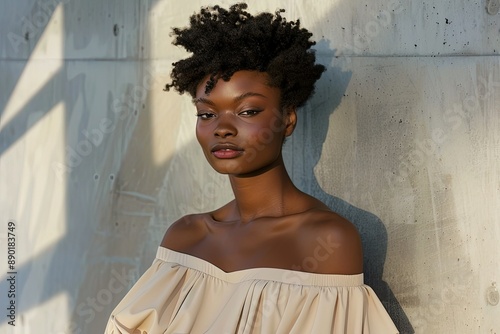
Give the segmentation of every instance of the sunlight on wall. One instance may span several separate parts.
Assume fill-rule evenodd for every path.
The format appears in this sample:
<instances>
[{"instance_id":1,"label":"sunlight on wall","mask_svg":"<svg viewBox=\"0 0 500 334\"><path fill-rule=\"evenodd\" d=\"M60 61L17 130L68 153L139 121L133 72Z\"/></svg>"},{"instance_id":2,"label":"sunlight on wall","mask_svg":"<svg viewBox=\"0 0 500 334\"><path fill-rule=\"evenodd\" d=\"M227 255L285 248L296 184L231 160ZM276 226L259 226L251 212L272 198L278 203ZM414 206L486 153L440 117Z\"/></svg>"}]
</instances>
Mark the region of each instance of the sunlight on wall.
<instances>
[{"instance_id":1,"label":"sunlight on wall","mask_svg":"<svg viewBox=\"0 0 500 334\"><path fill-rule=\"evenodd\" d=\"M51 161L64 161L65 127L65 108L64 103L60 102L39 122L33 126L24 137L25 147L25 158L22 166L23 170L20 174L24 176L20 185L19 204L16 217L22 217L22 222L30 222L30 228L27 233L30 246L30 254L35 255L52 246L66 234L66 223L67 197L66 193L67 183L58 173L54 173ZM40 142L44 142L44 147L49 148L44 150L40 149ZM32 210L24 210L31 205ZM31 204L25 203L32 200ZM22 259L26 261L30 259Z\"/></svg>"},{"instance_id":2,"label":"sunlight on wall","mask_svg":"<svg viewBox=\"0 0 500 334\"><path fill-rule=\"evenodd\" d=\"M63 63L63 41L64 37L63 28L64 24L63 13L63 9L60 4L54 12L46 28L42 34L26 65L24 70L18 81L18 83L9 99L2 116L0 123L0 132L4 125L9 123L24 106L29 101L34 97L61 68ZM43 70L39 66L38 60L43 61Z\"/></svg>"},{"instance_id":3,"label":"sunlight on wall","mask_svg":"<svg viewBox=\"0 0 500 334\"><path fill-rule=\"evenodd\" d=\"M66 233L65 223L66 199L66 179L58 178L59 174L53 172L51 162L56 161L64 161L65 127L65 105L61 102L48 111L38 111L30 112L26 126L27 130L21 140L22 144L14 144L9 148L12 153L15 148L17 153L23 152L22 162L20 174L24 176L20 179L17 211L14 216L19 218L25 224L29 223L30 228L27 232L30 246L30 254L34 256L39 252L49 247ZM58 6L31 56L7 105L3 124L7 124L24 106L24 104L37 94L54 76L63 66L63 7ZM28 258L21 258L22 262L31 260ZM9 159L7 151L3 158ZM31 206L32 210L25 210ZM40 143L44 143L43 149ZM22 146L20 151L18 145Z\"/></svg>"}]
</instances>

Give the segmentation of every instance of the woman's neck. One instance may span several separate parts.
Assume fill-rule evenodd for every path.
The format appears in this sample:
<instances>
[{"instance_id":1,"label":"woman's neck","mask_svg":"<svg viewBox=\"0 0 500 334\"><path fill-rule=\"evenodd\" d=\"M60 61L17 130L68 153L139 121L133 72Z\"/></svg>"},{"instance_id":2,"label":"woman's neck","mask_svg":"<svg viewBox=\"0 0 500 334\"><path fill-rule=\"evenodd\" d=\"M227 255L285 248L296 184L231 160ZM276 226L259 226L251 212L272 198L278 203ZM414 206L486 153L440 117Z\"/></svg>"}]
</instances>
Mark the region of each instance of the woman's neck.
<instances>
[{"instance_id":1,"label":"woman's neck","mask_svg":"<svg viewBox=\"0 0 500 334\"><path fill-rule=\"evenodd\" d=\"M282 158L280 157L276 164L264 172L255 175L242 177L230 175L230 181L235 198L234 216L242 223L246 223L262 217L280 217L286 215L290 210L286 200L287 198L294 197L299 191L292 182L285 168Z\"/></svg>"}]
</instances>

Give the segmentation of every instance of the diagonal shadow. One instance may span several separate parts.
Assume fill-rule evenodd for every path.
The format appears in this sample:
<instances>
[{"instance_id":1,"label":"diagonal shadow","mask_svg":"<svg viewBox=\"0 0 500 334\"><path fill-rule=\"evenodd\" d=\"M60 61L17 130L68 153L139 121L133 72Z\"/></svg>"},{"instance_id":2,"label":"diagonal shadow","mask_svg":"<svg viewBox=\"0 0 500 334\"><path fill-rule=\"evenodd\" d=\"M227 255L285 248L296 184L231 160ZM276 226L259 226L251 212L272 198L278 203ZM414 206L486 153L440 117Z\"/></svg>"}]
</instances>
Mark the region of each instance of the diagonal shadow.
<instances>
[{"instance_id":1,"label":"diagonal shadow","mask_svg":"<svg viewBox=\"0 0 500 334\"><path fill-rule=\"evenodd\" d=\"M86 234L86 226L79 224L72 224L66 216L66 228L67 232L59 241L32 257L21 266L17 267L16 288L18 294L17 313L20 315L59 294L75 291L75 283L79 281L76 273L66 270L68 260L68 250L72 248L85 249L85 239L79 237ZM0 157L26 135L29 131L43 120L56 105L62 102L65 108L65 119L69 120L79 98L83 99L84 107L89 113L85 89L86 73L81 73L69 78L63 56L63 64L41 88L36 94L31 97L9 122L4 125L0 133ZM2 102L2 115L5 107L19 83L24 72L28 67L32 53L37 48L33 47L26 61L15 59L16 62L22 63L22 67L15 79L10 75L9 80L14 79L13 83L8 82L3 84L7 87L9 98ZM63 12L66 5L62 3L54 3L51 14L44 12L47 17L47 23L39 27L40 32L35 37L31 36L30 44L37 45L57 6L62 6ZM23 6L24 12L20 13L13 11L22 18L32 17L32 13L37 13L39 3L33 3L29 6ZM37 201L43 201L43 208L61 204L51 202L52 193L47 188L47 195L38 197ZM0 285L0 291L7 291L7 282L2 278ZM75 214L85 214L85 212L75 212L70 209L75 205L68 205L67 212ZM63 129L65 141L67 142L67 121ZM68 191L67 203L72 202L71 190ZM29 226L29 228L37 228L44 225L43 221L38 223L41 225ZM5 317L1 320L0 325L4 324L10 319ZM40 142L40 150L48 149ZM28 197L27 204L37 197ZM33 208L22 208L27 211ZM18 302L20 296L23 302ZM88 211L84 209L80 211Z\"/></svg>"},{"instance_id":2,"label":"diagonal shadow","mask_svg":"<svg viewBox=\"0 0 500 334\"><path fill-rule=\"evenodd\" d=\"M74 108L77 98L75 94L84 94L85 74L81 73L67 81L67 79L64 67L56 72L49 82L42 87L39 92L30 99L22 109L18 111L14 117L6 124L2 128L0 132L0 157L12 146L44 118L52 108L62 101L65 104L66 112L70 113ZM50 101L47 96L51 97Z\"/></svg>"},{"instance_id":3,"label":"diagonal shadow","mask_svg":"<svg viewBox=\"0 0 500 334\"><path fill-rule=\"evenodd\" d=\"M40 2L31 1L31 3L23 2L8 2L2 5L4 6L2 15L9 15L4 20L11 22L12 26L9 31L5 31L2 37L5 50L2 50L3 61L18 63L22 64L18 70L14 67L8 70L11 72L4 78L0 84L2 88L2 95L9 97L4 100L0 99L0 117L2 117L6 106L15 89L18 85L23 73L29 64L32 55L53 15L58 3L56 2L44 7L40 7ZM10 129L15 128L14 124L18 125L22 125L22 120L26 119L28 114L34 109L38 111L51 110L44 105L35 105L31 104L31 108L26 106L17 113L19 117L17 122L11 124ZM46 96L47 92L57 91L51 85L49 80L46 85L34 96L29 101L41 102L41 96ZM5 148L2 152L15 142L10 136L11 134L4 134L4 141ZM34 22L34 16L39 18L42 16L43 21L36 20L36 25ZM60 73L55 73L53 78L59 77ZM20 136L29 131L27 128L26 131L21 132ZM19 135L15 139L19 139Z\"/></svg>"}]
</instances>

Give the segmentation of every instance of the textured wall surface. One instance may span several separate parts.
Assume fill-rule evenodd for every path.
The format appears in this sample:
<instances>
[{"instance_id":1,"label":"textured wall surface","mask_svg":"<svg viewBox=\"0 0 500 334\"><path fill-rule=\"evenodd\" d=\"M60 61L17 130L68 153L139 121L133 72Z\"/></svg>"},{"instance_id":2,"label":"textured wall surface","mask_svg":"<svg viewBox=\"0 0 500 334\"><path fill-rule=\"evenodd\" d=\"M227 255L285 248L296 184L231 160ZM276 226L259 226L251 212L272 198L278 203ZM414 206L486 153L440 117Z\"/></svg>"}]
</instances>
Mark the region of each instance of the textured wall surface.
<instances>
[{"instance_id":1,"label":"textured wall surface","mask_svg":"<svg viewBox=\"0 0 500 334\"><path fill-rule=\"evenodd\" d=\"M186 54L171 44L170 27L187 25L189 15L209 2L94 0L27 0L4 2L0 16L0 269L0 333L101 333L110 312L150 263L168 225L184 214L214 209L231 199L227 179L210 170L194 138L195 111L188 97L162 91L173 62ZM274 0L250 5L250 12L286 8L288 19L298 19L315 34L318 60L329 68L318 84L315 96L299 113L299 126L285 146L285 159L291 176L300 188L317 197L356 224L364 241L366 282L374 288L402 333L500 333L500 305L494 305L498 296L493 285L500 281L500 40L500 14L490 15L486 8L490 0L471 1L345 0L307 2ZM10 324L8 306L15 304L15 327ZM15 243L15 262L7 263ZM8 295L14 287L15 298Z\"/></svg>"}]
</instances>

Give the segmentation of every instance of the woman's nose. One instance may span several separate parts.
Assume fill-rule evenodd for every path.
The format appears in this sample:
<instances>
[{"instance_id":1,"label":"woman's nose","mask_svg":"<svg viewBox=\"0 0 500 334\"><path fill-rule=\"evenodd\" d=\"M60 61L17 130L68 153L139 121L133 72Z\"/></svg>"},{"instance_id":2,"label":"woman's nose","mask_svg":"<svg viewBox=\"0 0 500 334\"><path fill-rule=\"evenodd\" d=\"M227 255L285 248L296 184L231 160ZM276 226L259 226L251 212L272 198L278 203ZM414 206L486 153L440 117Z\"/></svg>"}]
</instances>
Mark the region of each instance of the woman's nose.
<instances>
[{"instance_id":1,"label":"woman's nose","mask_svg":"<svg viewBox=\"0 0 500 334\"><path fill-rule=\"evenodd\" d=\"M237 134L237 130L234 124L234 120L232 120L232 115L219 115L217 125L214 131L214 135L217 137L225 138L230 136L234 136Z\"/></svg>"}]
</instances>

